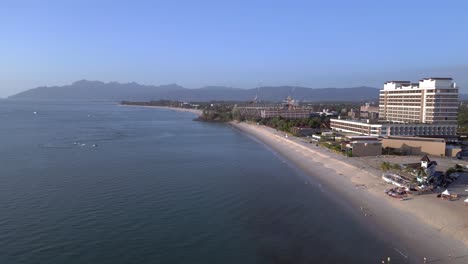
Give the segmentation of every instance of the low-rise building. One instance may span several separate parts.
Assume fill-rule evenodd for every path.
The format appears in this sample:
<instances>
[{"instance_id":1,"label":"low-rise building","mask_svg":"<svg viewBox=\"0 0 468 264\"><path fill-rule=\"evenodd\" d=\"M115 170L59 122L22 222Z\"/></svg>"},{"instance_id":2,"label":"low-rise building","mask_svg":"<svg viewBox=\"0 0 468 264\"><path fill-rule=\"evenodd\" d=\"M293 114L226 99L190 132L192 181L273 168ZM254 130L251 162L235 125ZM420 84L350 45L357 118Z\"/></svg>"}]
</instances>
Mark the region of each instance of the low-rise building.
<instances>
[{"instance_id":1,"label":"low-rise building","mask_svg":"<svg viewBox=\"0 0 468 264\"><path fill-rule=\"evenodd\" d=\"M270 118L279 117L287 119L298 119L309 118L312 112L308 109L263 109L259 112L261 113L261 118Z\"/></svg>"},{"instance_id":2,"label":"low-rise building","mask_svg":"<svg viewBox=\"0 0 468 264\"><path fill-rule=\"evenodd\" d=\"M457 124L440 124L406 123L374 122L367 120L353 120L331 119L330 124L332 130L339 132L356 133L354 134L362 135L386 137L391 136L424 136L428 137L432 136L443 137L451 137L456 136Z\"/></svg>"},{"instance_id":3,"label":"low-rise building","mask_svg":"<svg viewBox=\"0 0 468 264\"><path fill-rule=\"evenodd\" d=\"M280 117L286 119L298 119L307 118L311 117L312 109L306 108L297 108L291 109L279 107L275 107L249 106L243 106L241 107L237 106L233 108L233 113L237 113L243 118L269 118Z\"/></svg>"},{"instance_id":4,"label":"low-rise building","mask_svg":"<svg viewBox=\"0 0 468 264\"><path fill-rule=\"evenodd\" d=\"M381 142L377 140L367 140L369 141L361 140L355 140L357 141L352 141L346 144L346 148L345 150L350 156L354 157L373 156L377 156L382 154L382 142Z\"/></svg>"},{"instance_id":5,"label":"low-rise building","mask_svg":"<svg viewBox=\"0 0 468 264\"><path fill-rule=\"evenodd\" d=\"M379 139L378 137L374 136L363 136L351 135L347 135L346 137L345 135L345 140L350 141L378 141Z\"/></svg>"},{"instance_id":6,"label":"low-rise building","mask_svg":"<svg viewBox=\"0 0 468 264\"><path fill-rule=\"evenodd\" d=\"M381 135L382 125L380 124L373 124L368 120L364 121L360 120L352 120L334 119L330 119L330 126L332 130L339 132L343 132L352 133L360 135L379 136Z\"/></svg>"},{"instance_id":7,"label":"low-rise building","mask_svg":"<svg viewBox=\"0 0 468 264\"><path fill-rule=\"evenodd\" d=\"M383 148L388 148L396 150L402 154L409 155L422 155L445 156L446 154L446 143L444 139L440 138L432 138L410 137L387 137L382 139Z\"/></svg>"},{"instance_id":8,"label":"low-rise building","mask_svg":"<svg viewBox=\"0 0 468 264\"><path fill-rule=\"evenodd\" d=\"M380 142L378 137L368 136L364 136L346 135L341 143L341 150L353 157L372 156L382 155L382 143Z\"/></svg>"},{"instance_id":9,"label":"low-rise building","mask_svg":"<svg viewBox=\"0 0 468 264\"><path fill-rule=\"evenodd\" d=\"M361 119L366 119L375 120L379 119L379 113L377 112L360 112L360 115L359 115Z\"/></svg>"},{"instance_id":10,"label":"low-rise building","mask_svg":"<svg viewBox=\"0 0 468 264\"><path fill-rule=\"evenodd\" d=\"M434 175L435 174L437 165L438 165L436 161L431 161L427 155L425 155L421 160L421 168L423 168L425 170L427 178L428 177L430 177Z\"/></svg>"},{"instance_id":11,"label":"low-rise building","mask_svg":"<svg viewBox=\"0 0 468 264\"><path fill-rule=\"evenodd\" d=\"M366 103L366 104L360 107L360 111L363 112L377 112L378 114L379 110L379 106L373 106L369 104L371 103Z\"/></svg>"},{"instance_id":12,"label":"low-rise building","mask_svg":"<svg viewBox=\"0 0 468 264\"><path fill-rule=\"evenodd\" d=\"M349 112L347 114L348 117L353 119L358 118L359 118L360 114L359 110L352 108L351 108Z\"/></svg>"},{"instance_id":13,"label":"low-rise building","mask_svg":"<svg viewBox=\"0 0 468 264\"><path fill-rule=\"evenodd\" d=\"M379 117L379 107L370 105L370 103L366 103L366 104L360 107L360 118L365 119L372 119L370 120L378 119Z\"/></svg>"}]
</instances>

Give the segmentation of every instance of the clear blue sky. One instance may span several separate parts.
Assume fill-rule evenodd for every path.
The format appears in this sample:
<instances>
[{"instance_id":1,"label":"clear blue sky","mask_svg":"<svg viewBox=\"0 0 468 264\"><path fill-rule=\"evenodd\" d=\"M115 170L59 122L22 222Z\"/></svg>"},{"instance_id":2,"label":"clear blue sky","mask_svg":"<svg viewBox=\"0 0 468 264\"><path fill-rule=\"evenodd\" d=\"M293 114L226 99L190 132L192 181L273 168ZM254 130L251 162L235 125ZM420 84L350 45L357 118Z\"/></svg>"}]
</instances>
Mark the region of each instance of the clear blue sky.
<instances>
[{"instance_id":1,"label":"clear blue sky","mask_svg":"<svg viewBox=\"0 0 468 264\"><path fill-rule=\"evenodd\" d=\"M146 84L159 84L176 83L190 88L208 85L222 85L244 88L265 85L280 85L287 84L314 87L344 87L364 85L379 86L387 79L408 78L415 80L426 75L442 73L461 78L468 74L468 1L396 1L266 1L202 1L108 1L86 0L36 1L6 0L0 5L0 96L6 96L35 86L67 84L80 79L127 82L134 81Z\"/></svg>"}]
</instances>

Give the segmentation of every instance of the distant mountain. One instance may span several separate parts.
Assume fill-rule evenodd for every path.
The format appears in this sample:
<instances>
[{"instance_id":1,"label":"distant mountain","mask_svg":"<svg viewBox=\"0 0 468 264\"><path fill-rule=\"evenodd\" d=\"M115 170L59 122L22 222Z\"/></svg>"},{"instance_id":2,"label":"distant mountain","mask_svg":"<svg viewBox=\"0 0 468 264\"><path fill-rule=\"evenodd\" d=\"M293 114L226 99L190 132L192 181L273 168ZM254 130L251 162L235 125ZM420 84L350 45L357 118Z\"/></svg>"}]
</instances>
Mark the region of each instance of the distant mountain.
<instances>
[{"instance_id":1,"label":"distant mountain","mask_svg":"<svg viewBox=\"0 0 468 264\"><path fill-rule=\"evenodd\" d=\"M258 100L265 101L280 101L291 95L296 99L313 102L322 101L360 101L377 100L380 89L369 87L339 88L312 88L287 86L265 87L246 89L233 88L218 86L209 86L196 89L190 89L174 84L157 86L147 85L141 85L137 83L122 83L112 82L106 83L98 81L93 81L81 80L65 86L39 87L25 91L9 97L9 99L52 100L103 100L118 101L122 100L137 101L159 100L161 99L187 101L245 101L252 100L257 94Z\"/></svg>"}]
</instances>

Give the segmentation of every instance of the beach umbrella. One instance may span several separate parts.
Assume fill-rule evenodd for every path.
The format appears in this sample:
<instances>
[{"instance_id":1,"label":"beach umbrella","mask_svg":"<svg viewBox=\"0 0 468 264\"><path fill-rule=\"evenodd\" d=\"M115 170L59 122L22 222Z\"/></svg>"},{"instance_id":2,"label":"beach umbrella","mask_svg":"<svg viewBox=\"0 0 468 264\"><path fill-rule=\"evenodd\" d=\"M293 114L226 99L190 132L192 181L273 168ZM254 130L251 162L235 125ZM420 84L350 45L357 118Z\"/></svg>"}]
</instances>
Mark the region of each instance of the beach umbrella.
<instances>
[{"instance_id":1,"label":"beach umbrella","mask_svg":"<svg viewBox=\"0 0 468 264\"><path fill-rule=\"evenodd\" d=\"M446 189L443 193L442 191L442 195L445 195L450 196L450 194L448 190Z\"/></svg>"}]
</instances>

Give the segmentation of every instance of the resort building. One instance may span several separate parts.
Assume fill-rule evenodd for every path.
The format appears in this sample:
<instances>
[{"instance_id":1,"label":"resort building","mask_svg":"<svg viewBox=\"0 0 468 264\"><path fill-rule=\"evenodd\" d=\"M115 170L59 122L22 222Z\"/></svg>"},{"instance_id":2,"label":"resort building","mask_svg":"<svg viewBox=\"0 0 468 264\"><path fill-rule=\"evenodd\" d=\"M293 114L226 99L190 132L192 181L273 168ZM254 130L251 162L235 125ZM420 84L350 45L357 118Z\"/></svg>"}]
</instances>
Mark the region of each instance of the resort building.
<instances>
[{"instance_id":1,"label":"resort building","mask_svg":"<svg viewBox=\"0 0 468 264\"><path fill-rule=\"evenodd\" d=\"M379 107L370 105L370 103L366 103L366 104L360 107L360 118L365 119L372 119L370 120L378 119L379 117Z\"/></svg>"},{"instance_id":2,"label":"resort building","mask_svg":"<svg viewBox=\"0 0 468 264\"><path fill-rule=\"evenodd\" d=\"M389 81L384 84L384 88L380 91L379 106L379 115L380 119L393 122L412 123L426 123L431 124L435 123L446 124L456 124L457 120L458 100L458 90L452 78L425 78L416 83L412 83L409 81Z\"/></svg>"},{"instance_id":3,"label":"resort building","mask_svg":"<svg viewBox=\"0 0 468 264\"><path fill-rule=\"evenodd\" d=\"M360 108L360 112L374 112L378 113L379 111L379 107L377 106L373 106L369 103L365 103L367 104L361 106Z\"/></svg>"},{"instance_id":4,"label":"resort building","mask_svg":"<svg viewBox=\"0 0 468 264\"><path fill-rule=\"evenodd\" d=\"M437 124L397 123L382 122L374 123L370 122L367 120L354 120L330 119L330 125L333 130L339 132L352 133L362 135L383 137L388 136L430 136L451 137L456 135L457 124Z\"/></svg>"},{"instance_id":5,"label":"resort building","mask_svg":"<svg viewBox=\"0 0 468 264\"><path fill-rule=\"evenodd\" d=\"M383 90L380 91L379 110L379 122L371 119L364 120L353 120L331 119L331 127L334 131L353 133L362 135L386 137L387 136L421 136L425 137L432 136L447 138L454 137L457 129L458 91L451 78L425 78L416 83L412 83L408 81L390 81L385 83Z\"/></svg>"},{"instance_id":6,"label":"resort building","mask_svg":"<svg viewBox=\"0 0 468 264\"><path fill-rule=\"evenodd\" d=\"M382 132L382 124L373 123L375 124L369 123L369 120L364 121L362 120L352 120L334 119L330 119L330 127L335 131L348 133L352 133L361 135L374 136L381 136Z\"/></svg>"},{"instance_id":7,"label":"resort building","mask_svg":"<svg viewBox=\"0 0 468 264\"><path fill-rule=\"evenodd\" d=\"M237 106L233 108L233 112L239 114L243 118L251 119L264 118L269 118L280 117L286 119L296 119L309 118L312 114L312 109L304 108L297 108L291 109L278 107L266 106L267 107L261 106L243 106L241 107Z\"/></svg>"},{"instance_id":8,"label":"resort building","mask_svg":"<svg viewBox=\"0 0 468 264\"><path fill-rule=\"evenodd\" d=\"M309 118L311 114L311 111L307 109L261 109L260 112L261 118L269 118L280 117L286 119L298 119Z\"/></svg>"}]
</instances>

